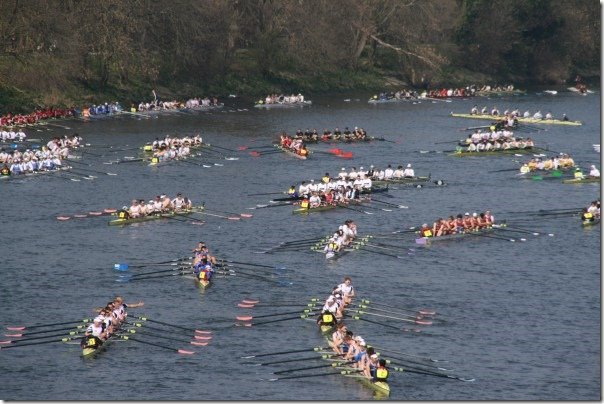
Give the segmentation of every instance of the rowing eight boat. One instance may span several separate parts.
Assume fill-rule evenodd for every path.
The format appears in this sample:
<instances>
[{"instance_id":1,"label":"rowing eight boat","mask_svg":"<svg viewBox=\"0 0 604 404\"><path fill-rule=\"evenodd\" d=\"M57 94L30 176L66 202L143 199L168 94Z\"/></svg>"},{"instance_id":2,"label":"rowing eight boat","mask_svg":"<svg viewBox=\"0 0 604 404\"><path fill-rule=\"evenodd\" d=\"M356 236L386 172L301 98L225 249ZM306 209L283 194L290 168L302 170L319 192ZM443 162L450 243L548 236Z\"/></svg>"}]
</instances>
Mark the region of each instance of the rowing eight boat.
<instances>
[{"instance_id":1,"label":"rowing eight boat","mask_svg":"<svg viewBox=\"0 0 604 404\"><path fill-rule=\"evenodd\" d=\"M448 154L450 156L460 157L475 156L488 156L524 154L535 153L539 154L547 151L546 149L535 147L528 147L523 149L505 149L485 151L473 151L461 150L453 152Z\"/></svg>"},{"instance_id":2,"label":"rowing eight boat","mask_svg":"<svg viewBox=\"0 0 604 404\"><path fill-rule=\"evenodd\" d=\"M253 106L256 108L279 108L298 107L302 107L312 105L312 101L308 100L310 101L294 102L287 102L265 103L258 103Z\"/></svg>"},{"instance_id":3,"label":"rowing eight boat","mask_svg":"<svg viewBox=\"0 0 604 404\"><path fill-rule=\"evenodd\" d=\"M295 152L294 150L288 149L278 144L274 144L275 147L280 150L286 153L287 154L299 159L304 160L306 160L310 154L310 150L308 150L308 154L307 156L303 156Z\"/></svg>"},{"instance_id":4,"label":"rowing eight boat","mask_svg":"<svg viewBox=\"0 0 604 404\"><path fill-rule=\"evenodd\" d=\"M436 237L433 236L429 237L420 237L415 240L416 244L428 245L436 241L441 241L452 240L461 238L465 238L467 236L481 236L481 235L493 232L496 228L505 228L507 223L503 222L502 223L481 229L468 231L461 233L457 233L444 235Z\"/></svg>"},{"instance_id":5,"label":"rowing eight boat","mask_svg":"<svg viewBox=\"0 0 604 404\"><path fill-rule=\"evenodd\" d=\"M565 184L573 184L594 183L600 183L601 180L600 177L586 177L581 179L579 178L566 179L562 181Z\"/></svg>"},{"instance_id":6,"label":"rowing eight boat","mask_svg":"<svg viewBox=\"0 0 604 404\"><path fill-rule=\"evenodd\" d=\"M298 208L293 210L293 214L307 214L331 210L340 207L345 208L349 205L359 205L365 202L369 202L371 199L360 199L356 200L351 200L347 203L330 204L322 205L312 208Z\"/></svg>"},{"instance_id":7,"label":"rowing eight boat","mask_svg":"<svg viewBox=\"0 0 604 404\"><path fill-rule=\"evenodd\" d=\"M201 206L197 206L187 210L155 214L148 215L134 218L121 219L117 219L109 221L108 224L111 226L119 226L148 221L181 216L189 215L195 213L201 212L204 210L204 206L202 204Z\"/></svg>"},{"instance_id":8,"label":"rowing eight boat","mask_svg":"<svg viewBox=\"0 0 604 404\"><path fill-rule=\"evenodd\" d=\"M517 121L522 123L543 124L555 124L562 125L579 126L583 124L579 121L569 121L554 119L540 119L532 118L516 117ZM473 114L451 113L450 116L454 117L472 119L482 119L494 121L501 120L505 118L504 116L485 114Z\"/></svg>"}]
</instances>

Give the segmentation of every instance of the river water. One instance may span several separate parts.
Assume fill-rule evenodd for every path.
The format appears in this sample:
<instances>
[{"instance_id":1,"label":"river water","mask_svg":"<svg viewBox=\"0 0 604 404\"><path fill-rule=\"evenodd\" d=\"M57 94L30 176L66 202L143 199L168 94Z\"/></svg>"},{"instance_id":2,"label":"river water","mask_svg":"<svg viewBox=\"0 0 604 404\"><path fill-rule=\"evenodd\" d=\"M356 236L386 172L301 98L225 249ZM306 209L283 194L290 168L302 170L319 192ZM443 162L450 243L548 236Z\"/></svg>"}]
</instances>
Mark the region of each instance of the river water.
<instances>
[{"instance_id":1,"label":"river water","mask_svg":"<svg viewBox=\"0 0 604 404\"><path fill-rule=\"evenodd\" d=\"M4 212L0 220L3 238L0 325L51 323L86 317L119 293L128 302L145 301L145 308L131 309L130 314L195 328L214 328L213 341L190 356L130 341L117 341L92 360L83 360L76 345L50 344L4 350L0 354L0 398L10 400L268 400L372 400L372 390L341 375L269 382L273 371L322 363L306 361L279 366L249 366L239 356L325 345L311 321L294 320L248 328L233 326L235 315L284 313L297 309L288 307L241 309L236 304L246 297L268 302L306 302L312 297L324 298L347 275L352 277L358 296L400 308L432 308L443 321L417 332L404 332L362 321L351 321L348 327L374 345L405 353L441 359L457 375L477 379L469 382L409 373L391 373L391 400L597 400L601 398L600 227L582 228L576 217L531 216L517 212L586 206L600 195L599 184L567 185L557 181L520 180L511 172L489 173L516 167L515 157L454 158L442 153L418 153L452 149L454 144L435 144L465 137L464 127L484 125L485 121L448 118L450 112L468 112L473 104L554 112L586 123L579 127L547 125L546 130L530 134L538 146L547 146L552 152L570 152L585 171L601 161L591 144L600 143L600 94L583 97L568 92L549 97L532 92L529 96L489 99L369 105L367 93L313 97L312 107L283 110L255 110L249 102L229 99L223 111L143 118L121 117L91 122L62 122L70 128L28 132L31 138L78 132L89 144L128 148L167 134L189 134L201 131L206 142L232 149L270 144L280 130L363 126L371 135L382 135L393 142L336 146L354 154L350 161L319 152L306 162L279 153L255 158L246 151L224 152L240 160L222 160L210 168L182 163L153 168L140 163L106 165L101 163L137 152L107 153L107 149L90 148L82 159L90 168L119 174L74 182L48 176L0 183ZM286 241L327 235L349 217L357 223L360 234L384 233L433 221L437 216L487 210L521 228L541 232L541 236L500 232L500 237L527 238L522 242L480 237L440 243L421 249L412 238L388 241L406 247L401 259L358 250L327 264L321 254L305 251L254 253ZM247 194L282 191L292 184L351 167L412 163L417 174L447 181L448 187L395 188L379 199L409 207L388 212L372 209L366 213L343 209L306 216L292 215L290 206L249 210L271 198ZM288 268L274 271L277 283L244 276L218 277L210 288L201 292L190 279L175 277L117 283L113 263L158 262L186 256L199 240L206 241L215 255L232 260ZM254 214L253 218L236 221L203 215L203 226L168 219L119 228L107 226L108 217L57 221L56 216L120 207L135 197L148 199L160 193L175 194L179 191L215 210ZM163 345L190 349L184 343L148 338ZM265 357L265 362L309 355L303 354ZM407 328L407 323L374 317L376 321ZM331 146L311 145L310 149L327 151Z\"/></svg>"}]
</instances>

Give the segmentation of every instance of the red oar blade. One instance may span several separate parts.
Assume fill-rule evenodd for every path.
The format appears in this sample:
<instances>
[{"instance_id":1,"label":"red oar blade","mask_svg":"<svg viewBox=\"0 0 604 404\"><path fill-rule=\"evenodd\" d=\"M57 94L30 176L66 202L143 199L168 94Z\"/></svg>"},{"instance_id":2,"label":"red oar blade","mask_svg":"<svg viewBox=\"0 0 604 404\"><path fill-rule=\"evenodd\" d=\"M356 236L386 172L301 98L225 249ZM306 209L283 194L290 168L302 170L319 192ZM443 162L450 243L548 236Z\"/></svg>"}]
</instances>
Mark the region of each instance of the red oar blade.
<instances>
[{"instance_id":1,"label":"red oar blade","mask_svg":"<svg viewBox=\"0 0 604 404\"><path fill-rule=\"evenodd\" d=\"M238 307L243 308L254 308L254 305L252 304L246 304L240 303L239 302Z\"/></svg>"},{"instance_id":2,"label":"red oar blade","mask_svg":"<svg viewBox=\"0 0 604 404\"><path fill-rule=\"evenodd\" d=\"M249 304L256 304L260 302L259 300L244 299L243 301L242 299L242 303Z\"/></svg>"},{"instance_id":3,"label":"red oar blade","mask_svg":"<svg viewBox=\"0 0 604 404\"><path fill-rule=\"evenodd\" d=\"M177 352L181 354L192 355L196 352L193 351L189 351L181 349L178 349Z\"/></svg>"},{"instance_id":4,"label":"red oar blade","mask_svg":"<svg viewBox=\"0 0 604 404\"><path fill-rule=\"evenodd\" d=\"M261 156L261 154L255 151L253 151L249 153L251 155L255 157L257 157Z\"/></svg>"},{"instance_id":5,"label":"red oar blade","mask_svg":"<svg viewBox=\"0 0 604 404\"><path fill-rule=\"evenodd\" d=\"M251 316L237 316L236 319L240 321L250 321L254 318Z\"/></svg>"},{"instance_id":6,"label":"red oar blade","mask_svg":"<svg viewBox=\"0 0 604 404\"><path fill-rule=\"evenodd\" d=\"M206 346L209 344L206 342L202 342L194 341L189 342L193 345L198 346Z\"/></svg>"}]
</instances>

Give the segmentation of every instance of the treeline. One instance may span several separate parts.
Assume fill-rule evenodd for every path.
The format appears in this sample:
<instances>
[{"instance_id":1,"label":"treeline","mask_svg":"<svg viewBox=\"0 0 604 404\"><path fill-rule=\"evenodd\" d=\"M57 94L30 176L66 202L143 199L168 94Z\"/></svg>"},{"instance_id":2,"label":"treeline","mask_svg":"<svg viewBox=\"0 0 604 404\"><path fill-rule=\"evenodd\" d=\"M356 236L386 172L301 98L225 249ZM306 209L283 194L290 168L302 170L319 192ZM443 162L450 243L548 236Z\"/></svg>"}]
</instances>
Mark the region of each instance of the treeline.
<instances>
[{"instance_id":1,"label":"treeline","mask_svg":"<svg viewBox=\"0 0 604 404\"><path fill-rule=\"evenodd\" d=\"M0 5L0 108L27 100L58 104L113 95L149 98L149 89L156 88L193 95L202 90L222 95L233 92L255 95L277 89L314 91L384 86L384 77L413 86L465 83L476 78L486 82L559 83L572 79L577 73L594 79L600 75L600 4L594 0L178 0L168 2L145 0L61 0L1 0Z\"/></svg>"}]
</instances>

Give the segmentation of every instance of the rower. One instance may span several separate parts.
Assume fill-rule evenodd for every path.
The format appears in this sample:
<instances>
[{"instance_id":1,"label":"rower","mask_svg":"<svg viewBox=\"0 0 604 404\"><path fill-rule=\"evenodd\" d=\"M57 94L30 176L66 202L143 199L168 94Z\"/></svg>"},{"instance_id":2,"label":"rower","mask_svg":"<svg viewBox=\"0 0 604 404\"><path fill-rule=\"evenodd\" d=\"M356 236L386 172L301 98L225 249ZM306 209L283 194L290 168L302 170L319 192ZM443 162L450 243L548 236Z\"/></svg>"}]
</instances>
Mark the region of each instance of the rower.
<instances>
[{"instance_id":1,"label":"rower","mask_svg":"<svg viewBox=\"0 0 604 404\"><path fill-rule=\"evenodd\" d=\"M139 205L138 200L133 200L131 205L128 211L129 215L129 217L134 218L141 216L141 208Z\"/></svg>"},{"instance_id":2,"label":"rower","mask_svg":"<svg viewBox=\"0 0 604 404\"><path fill-rule=\"evenodd\" d=\"M600 178L600 172L596 167L595 165L591 165L590 168L589 177L592 178Z\"/></svg>"},{"instance_id":3,"label":"rower","mask_svg":"<svg viewBox=\"0 0 604 404\"><path fill-rule=\"evenodd\" d=\"M574 175L575 180L576 179L584 179L585 177L582 172L580 167L576 167Z\"/></svg>"},{"instance_id":4,"label":"rower","mask_svg":"<svg viewBox=\"0 0 604 404\"><path fill-rule=\"evenodd\" d=\"M422 237L426 237L426 238L434 236L433 235L433 233L427 223L424 223L421 228L420 230L420 234Z\"/></svg>"},{"instance_id":5,"label":"rower","mask_svg":"<svg viewBox=\"0 0 604 404\"><path fill-rule=\"evenodd\" d=\"M384 178L385 180L389 180L393 177L394 171L391 166L390 163L384 171Z\"/></svg>"},{"instance_id":6,"label":"rower","mask_svg":"<svg viewBox=\"0 0 604 404\"><path fill-rule=\"evenodd\" d=\"M589 212L588 208L583 208L582 211L581 215L584 222L592 222L595 220L594 215L590 212Z\"/></svg>"},{"instance_id":7,"label":"rower","mask_svg":"<svg viewBox=\"0 0 604 404\"><path fill-rule=\"evenodd\" d=\"M321 203L321 199L318 194L317 192L313 192L312 195L309 200L310 205L310 209L319 207Z\"/></svg>"},{"instance_id":8,"label":"rower","mask_svg":"<svg viewBox=\"0 0 604 404\"><path fill-rule=\"evenodd\" d=\"M386 366L386 360L382 359L379 359L378 363L378 367L376 368L375 375L373 378L373 382L387 382L389 372Z\"/></svg>"},{"instance_id":9,"label":"rower","mask_svg":"<svg viewBox=\"0 0 604 404\"><path fill-rule=\"evenodd\" d=\"M411 163L407 164L407 168L404 170L403 175L404 178L414 178L415 176L414 170L412 168Z\"/></svg>"},{"instance_id":10,"label":"rower","mask_svg":"<svg viewBox=\"0 0 604 404\"><path fill-rule=\"evenodd\" d=\"M593 201L587 209L587 211L593 215L595 217L600 217L600 209L598 205L598 201Z\"/></svg>"},{"instance_id":11,"label":"rower","mask_svg":"<svg viewBox=\"0 0 604 404\"><path fill-rule=\"evenodd\" d=\"M318 319L317 320L317 324L320 326L331 326L331 327L335 326L338 322L334 314L332 313L328 310L323 310Z\"/></svg>"},{"instance_id":12,"label":"rower","mask_svg":"<svg viewBox=\"0 0 604 404\"><path fill-rule=\"evenodd\" d=\"M332 334L332 339L328 343L333 350L336 354L340 355L344 353L341 347L345 340L347 329L344 323L338 322L336 326L336 330Z\"/></svg>"},{"instance_id":13,"label":"rower","mask_svg":"<svg viewBox=\"0 0 604 404\"><path fill-rule=\"evenodd\" d=\"M338 284L338 288L341 292L343 296L344 302L347 305L351 303L352 302L352 298L355 296L355 292L353 287L351 278L347 276L347 277L344 278L344 282L339 285Z\"/></svg>"},{"instance_id":14,"label":"rower","mask_svg":"<svg viewBox=\"0 0 604 404\"><path fill-rule=\"evenodd\" d=\"M184 205L184 198L183 198L181 193L177 193L176 198L174 198L171 202L175 210L179 210L183 209Z\"/></svg>"},{"instance_id":15,"label":"rower","mask_svg":"<svg viewBox=\"0 0 604 404\"><path fill-rule=\"evenodd\" d=\"M168 196L164 194L163 193L160 197L161 203L161 211L163 212L167 212L172 210L173 209L172 202Z\"/></svg>"},{"instance_id":16,"label":"rower","mask_svg":"<svg viewBox=\"0 0 604 404\"><path fill-rule=\"evenodd\" d=\"M375 376L375 372L378 366L378 356L375 352L374 348L372 347L368 347L367 350L367 355L369 360L366 362L366 366L363 372L364 375L369 379L373 379Z\"/></svg>"},{"instance_id":17,"label":"rower","mask_svg":"<svg viewBox=\"0 0 604 404\"><path fill-rule=\"evenodd\" d=\"M326 255L326 258L332 258L340 249L340 245L337 241L337 237L331 237L328 241L328 242L324 248L324 251Z\"/></svg>"},{"instance_id":18,"label":"rower","mask_svg":"<svg viewBox=\"0 0 604 404\"><path fill-rule=\"evenodd\" d=\"M402 165L399 165L396 170L395 169L392 175L392 178L397 179L404 178L405 172Z\"/></svg>"}]
</instances>

